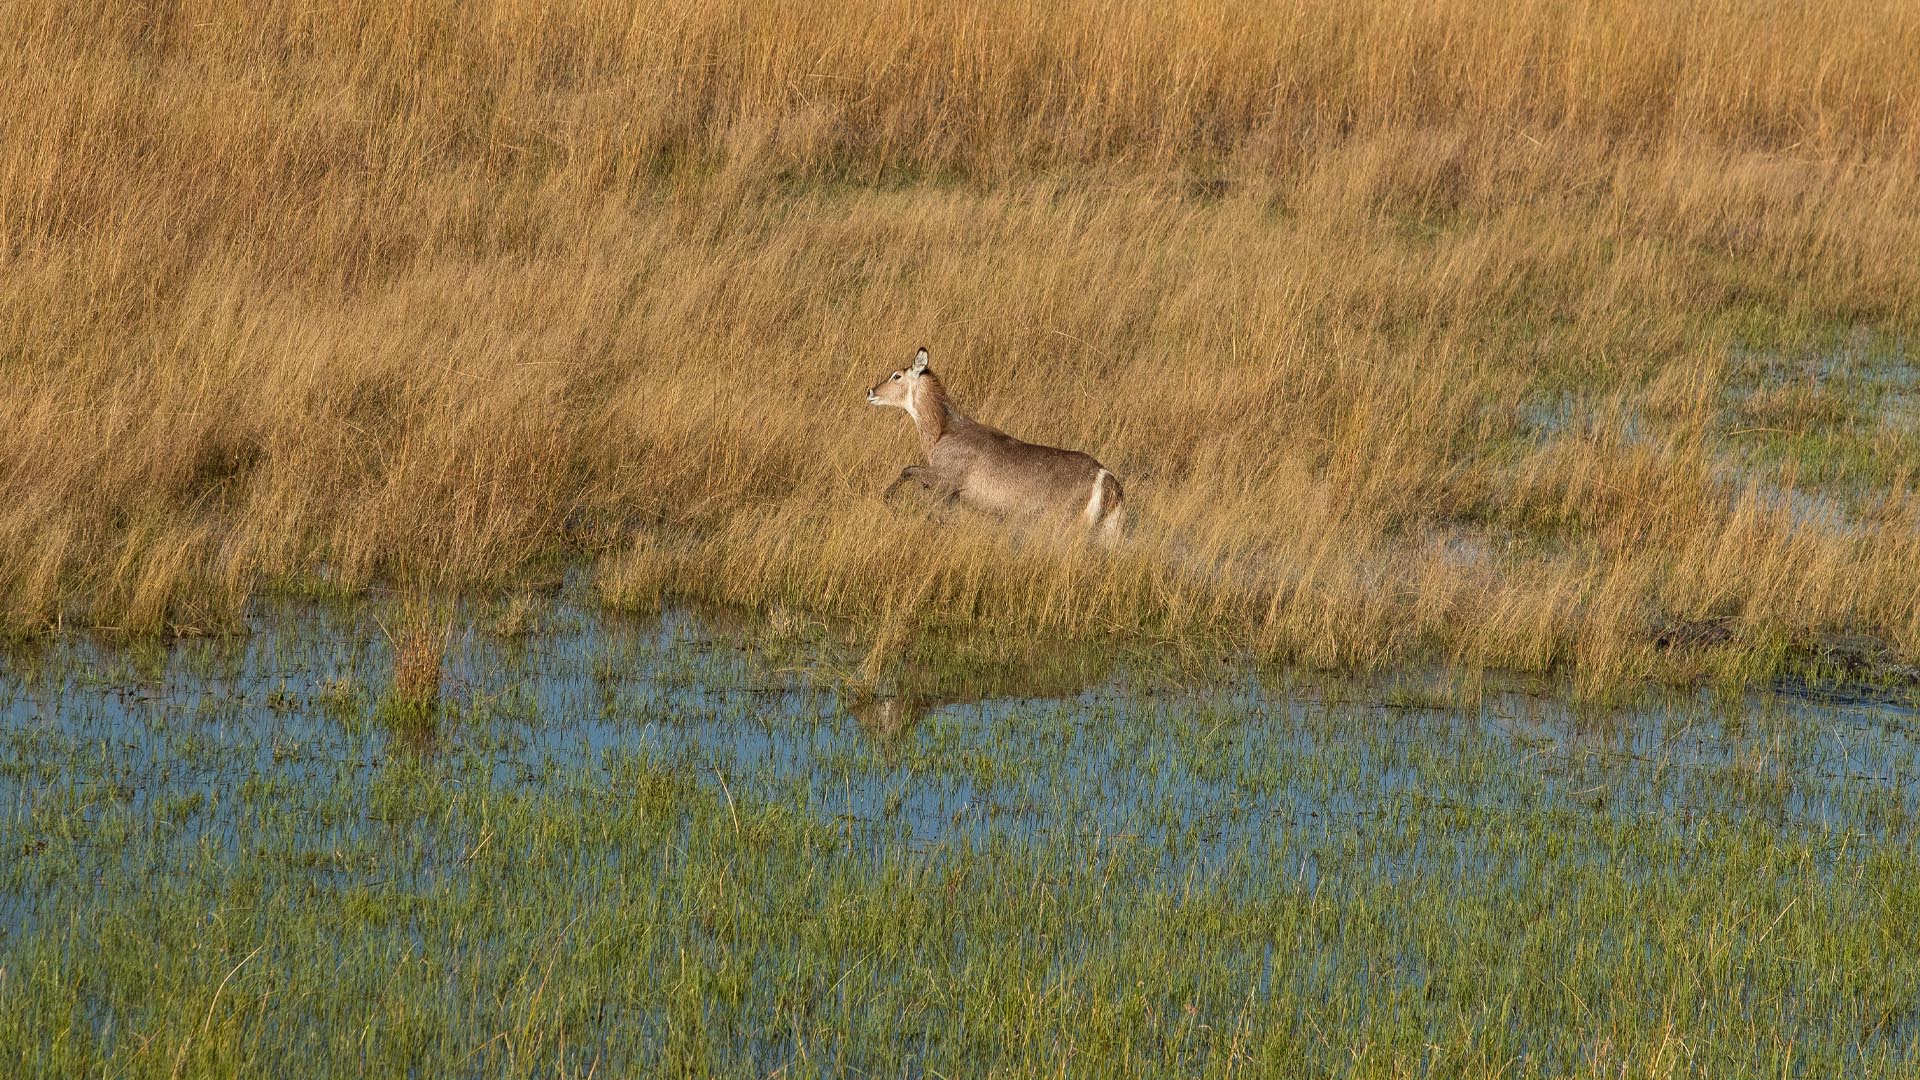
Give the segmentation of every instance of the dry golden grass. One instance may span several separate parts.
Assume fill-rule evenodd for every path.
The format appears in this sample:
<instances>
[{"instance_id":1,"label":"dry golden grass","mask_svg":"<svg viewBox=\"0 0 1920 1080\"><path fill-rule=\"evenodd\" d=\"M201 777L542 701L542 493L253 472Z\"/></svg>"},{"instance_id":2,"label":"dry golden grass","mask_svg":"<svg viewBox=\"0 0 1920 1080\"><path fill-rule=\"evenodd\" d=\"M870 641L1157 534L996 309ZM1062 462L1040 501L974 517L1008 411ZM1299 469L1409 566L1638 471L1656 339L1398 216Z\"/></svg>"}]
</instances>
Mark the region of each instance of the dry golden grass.
<instances>
[{"instance_id":1,"label":"dry golden grass","mask_svg":"<svg viewBox=\"0 0 1920 1080\"><path fill-rule=\"evenodd\" d=\"M1910 335L1920 300L1920 10L1881 3L1229 3L922 6L904 3L462 4L10 4L0 16L0 70L14 103L0 121L0 615L16 633L64 620L137 629L219 629L261 588L494 588L580 555L602 556L609 601L649 607L673 596L833 613L891 640L930 623L1022 634L1222 637L1329 665L1372 667L1419 654L1528 670L1568 667L1595 688L1646 675L1736 674L1833 631L1871 634L1920 659L1920 446L1895 414L1853 409L1854 382L1822 380L1823 351L1851 334ZM900 417L864 407L859 391L921 341L969 410L1021 436L1090 449L1125 478L1136 534L1112 557L883 506L875 494L918 450ZM1718 627L1721 645L1675 653L1660 644L1666 625Z\"/></svg>"},{"instance_id":2,"label":"dry golden grass","mask_svg":"<svg viewBox=\"0 0 1920 1080\"><path fill-rule=\"evenodd\" d=\"M425 603L417 600L405 606L399 626L387 631L394 658L392 685L386 700L392 711L414 723L428 722L440 701L444 658L451 631L451 622L446 616L436 616Z\"/></svg>"}]
</instances>

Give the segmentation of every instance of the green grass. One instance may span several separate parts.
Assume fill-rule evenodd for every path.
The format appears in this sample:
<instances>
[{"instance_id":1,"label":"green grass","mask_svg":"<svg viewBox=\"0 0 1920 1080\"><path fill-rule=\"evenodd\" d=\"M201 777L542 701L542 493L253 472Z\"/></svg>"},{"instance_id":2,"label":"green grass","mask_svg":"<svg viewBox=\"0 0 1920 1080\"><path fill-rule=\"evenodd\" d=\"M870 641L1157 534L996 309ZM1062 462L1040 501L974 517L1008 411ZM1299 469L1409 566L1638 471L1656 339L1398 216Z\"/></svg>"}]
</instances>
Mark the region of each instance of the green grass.
<instances>
[{"instance_id":1,"label":"green grass","mask_svg":"<svg viewBox=\"0 0 1920 1080\"><path fill-rule=\"evenodd\" d=\"M386 656L372 627L295 618L261 625L248 643L184 645L162 665L83 685L102 657L76 645L53 650L0 689L0 1052L26 1075L1078 1075L1327 1076L1910 1075L1920 1059L1920 875L1912 792L1890 781L1920 764L1897 715L1746 698L1648 703L1636 714L1572 718L1549 698L1410 675L1386 685L1298 678L1228 665L1183 687L1120 669L1089 699L938 708L887 739L869 739L837 707L841 691L767 666L799 646L772 633L669 631L550 613L543 633L459 643L430 741L371 721Z\"/></svg>"}]
</instances>

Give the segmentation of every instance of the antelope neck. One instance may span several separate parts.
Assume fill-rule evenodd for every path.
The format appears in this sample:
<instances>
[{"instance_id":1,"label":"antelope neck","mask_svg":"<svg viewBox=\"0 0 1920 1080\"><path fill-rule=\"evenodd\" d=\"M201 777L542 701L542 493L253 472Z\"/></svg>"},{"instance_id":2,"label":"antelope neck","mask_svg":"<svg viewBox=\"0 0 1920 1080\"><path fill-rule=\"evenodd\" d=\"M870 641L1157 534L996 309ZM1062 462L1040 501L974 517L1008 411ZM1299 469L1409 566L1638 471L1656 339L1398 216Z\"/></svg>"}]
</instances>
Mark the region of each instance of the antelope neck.
<instances>
[{"instance_id":1,"label":"antelope neck","mask_svg":"<svg viewBox=\"0 0 1920 1080\"><path fill-rule=\"evenodd\" d=\"M964 422L965 418L953 407L942 384L929 372L915 380L908 394L908 411L914 422L926 452L930 455L933 448L957 423Z\"/></svg>"}]
</instances>

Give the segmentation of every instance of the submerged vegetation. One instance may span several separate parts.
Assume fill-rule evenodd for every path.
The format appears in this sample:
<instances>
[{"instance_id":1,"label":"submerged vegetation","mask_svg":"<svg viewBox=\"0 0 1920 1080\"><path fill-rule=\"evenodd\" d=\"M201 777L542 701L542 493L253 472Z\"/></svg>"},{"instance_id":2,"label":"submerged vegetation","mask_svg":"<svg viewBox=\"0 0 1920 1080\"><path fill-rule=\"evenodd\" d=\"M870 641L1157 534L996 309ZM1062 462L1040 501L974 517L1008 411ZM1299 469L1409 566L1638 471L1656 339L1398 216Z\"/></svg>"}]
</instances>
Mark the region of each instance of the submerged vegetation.
<instances>
[{"instance_id":1,"label":"submerged vegetation","mask_svg":"<svg viewBox=\"0 0 1920 1080\"><path fill-rule=\"evenodd\" d=\"M1643 679L1768 676L1848 647L1873 671L1920 661L1920 455L1910 342L1920 286L1920 13L1885 3L1453 3L912 4L596 3L28 3L5 7L0 66L12 100L0 130L0 618L14 636L61 624L186 633L233 628L262 591L352 595L380 582L453 589L538 587L578 560L597 561L611 604L647 610L676 598L855 619L881 640L958 624L997 637L1226 639L1271 655L1360 670L1433 656L1470 668L1567 669L1589 691ZM880 504L875 494L915 453L907 431L862 407L858 391L925 341L971 412L1022 437L1091 450L1126 480L1134 536L1117 557L1050 547Z\"/></svg>"}]
</instances>

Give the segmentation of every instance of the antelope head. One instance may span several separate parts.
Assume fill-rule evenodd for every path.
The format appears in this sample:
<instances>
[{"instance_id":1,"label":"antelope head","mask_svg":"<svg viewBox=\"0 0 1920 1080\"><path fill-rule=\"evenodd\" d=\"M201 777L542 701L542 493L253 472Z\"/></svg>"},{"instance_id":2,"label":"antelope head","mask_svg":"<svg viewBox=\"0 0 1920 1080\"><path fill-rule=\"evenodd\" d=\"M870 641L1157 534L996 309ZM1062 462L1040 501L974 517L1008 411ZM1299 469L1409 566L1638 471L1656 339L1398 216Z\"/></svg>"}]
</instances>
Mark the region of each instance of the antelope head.
<instances>
[{"instance_id":1,"label":"antelope head","mask_svg":"<svg viewBox=\"0 0 1920 1080\"><path fill-rule=\"evenodd\" d=\"M908 367L894 371L867 391L867 402L872 405L898 407L917 417L913 401L916 385L922 377L928 374L928 350L921 346Z\"/></svg>"}]
</instances>

